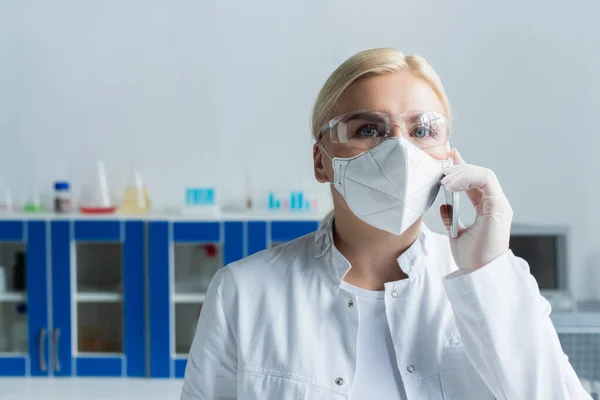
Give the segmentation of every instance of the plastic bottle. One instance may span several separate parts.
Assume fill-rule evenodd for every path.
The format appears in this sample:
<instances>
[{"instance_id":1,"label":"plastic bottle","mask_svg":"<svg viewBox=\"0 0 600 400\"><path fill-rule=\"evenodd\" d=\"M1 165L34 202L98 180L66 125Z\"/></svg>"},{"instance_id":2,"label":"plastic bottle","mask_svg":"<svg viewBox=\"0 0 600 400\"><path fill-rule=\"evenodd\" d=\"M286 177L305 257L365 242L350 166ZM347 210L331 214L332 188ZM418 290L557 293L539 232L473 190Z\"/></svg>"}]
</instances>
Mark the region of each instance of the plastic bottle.
<instances>
[{"instance_id":1,"label":"plastic bottle","mask_svg":"<svg viewBox=\"0 0 600 400\"><path fill-rule=\"evenodd\" d=\"M57 181L54 185L54 211L57 213L70 213L72 210L71 198L70 187L69 183L65 181Z\"/></svg>"},{"instance_id":2,"label":"plastic bottle","mask_svg":"<svg viewBox=\"0 0 600 400\"><path fill-rule=\"evenodd\" d=\"M19 353L27 353L28 349L28 333L27 308L26 304L19 304L16 308L16 313L13 325L12 334L12 351Z\"/></svg>"},{"instance_id":3,"label":"plastic bottle","mask_svg":"<svg viewBox=\"0 0 600 400\"><path fill-rule=\"evenodd\" d=\"M26 288L26 271L25 252L17 252L15 255L15 263L13 273L13 290L20 292L25 292Z\"/></svg>"}]
</instances>

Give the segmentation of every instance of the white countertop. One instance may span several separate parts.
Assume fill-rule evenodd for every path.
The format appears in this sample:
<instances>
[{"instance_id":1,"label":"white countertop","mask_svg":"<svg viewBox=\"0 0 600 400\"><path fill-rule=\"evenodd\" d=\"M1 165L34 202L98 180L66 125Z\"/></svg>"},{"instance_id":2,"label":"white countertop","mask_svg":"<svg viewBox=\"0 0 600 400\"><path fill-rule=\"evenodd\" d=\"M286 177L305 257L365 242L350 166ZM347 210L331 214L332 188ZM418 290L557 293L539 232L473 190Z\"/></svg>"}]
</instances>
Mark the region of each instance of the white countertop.
<instances>
[{"instance_id":1,"label":"white countertop","mask_svg":"<svg viewBox=\"0 0 600 400\"><path fill-rule=\"evenodd\" d=\"M79 213L67 214L59 214L47 212L39 213L0 213L0 221L5 220L104 220L143 220L147 221L152 220L175 221L251 221L255 220L260 221L266 220L271 221L281 220L290 221L318 221L324 218L327 212L294 212L272 211L263 210L254 212L222 212L214 214L184 214L170 213L130 214L110 213L112 214L83 214Z\"/></svg>"}]
</instances>

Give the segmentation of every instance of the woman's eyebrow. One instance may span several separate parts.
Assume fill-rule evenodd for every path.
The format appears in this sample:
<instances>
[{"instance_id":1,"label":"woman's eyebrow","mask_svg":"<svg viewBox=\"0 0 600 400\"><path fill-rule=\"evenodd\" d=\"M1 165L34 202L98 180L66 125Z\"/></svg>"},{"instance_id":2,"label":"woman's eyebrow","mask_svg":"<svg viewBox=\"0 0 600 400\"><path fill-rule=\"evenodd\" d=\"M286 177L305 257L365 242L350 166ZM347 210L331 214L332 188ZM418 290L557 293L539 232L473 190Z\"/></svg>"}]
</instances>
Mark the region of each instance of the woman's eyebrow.
<instances>
[{"instance_id":1,"label":"woman's eyebrow","mask_svg":"<svg viewBox=\"0 0 600 400\"><path fill-rule=\"evenodd\" d=\"M408 119L410 123L416 123L420 124L425 123L431 123L436 121L440 119L440 118L441 117L434 113L427 111L421 111L423 112L418 112L412 115L410 115Z\"/></svg>"},{"instance_id":2,"label":"woman's eyebrow","mask_svg":"<svg viewBox=\"0 0 600 400\"><path fill-rule=\"evenodd\" d=\"M359 111L349 116L351 117L347 119L347 121L356 120L360 120L375 121L379 122L380 121L384 121L384 119L382 116L370 111Z\"/></svg>"}]
</instances>

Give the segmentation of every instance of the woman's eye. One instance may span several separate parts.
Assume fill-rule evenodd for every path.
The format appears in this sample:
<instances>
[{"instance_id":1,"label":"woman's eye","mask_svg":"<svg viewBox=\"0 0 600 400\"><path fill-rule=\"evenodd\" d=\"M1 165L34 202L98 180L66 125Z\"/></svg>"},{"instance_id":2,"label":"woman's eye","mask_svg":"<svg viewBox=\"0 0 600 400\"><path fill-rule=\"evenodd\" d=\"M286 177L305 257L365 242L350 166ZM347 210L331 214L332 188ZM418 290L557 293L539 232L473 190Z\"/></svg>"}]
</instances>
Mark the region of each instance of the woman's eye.
<instances>
[{"instance_id":1,"label":"woman's eye","mask_svg":"<svg viewBox=\"0 0 600 400\"><path fill-rule=\"evenodd\" d=\"M361 137L371 138L380 136L380 133L377 126L370 125L366 125L360 128L359 128L358 132Z\"/></svg>"},{"instance_id":2,"label":"woman's eye","mask_svg":"<svg viewBox=\"0 0 600 400\"><path fill-rule=\"evenodd\" d=\"M430 128L425 126L419 126L415 128L414 128L410 135L418 139L425 139L429 137L433 137L435 136L435 132Z\"/></svg>"}]
</instances>

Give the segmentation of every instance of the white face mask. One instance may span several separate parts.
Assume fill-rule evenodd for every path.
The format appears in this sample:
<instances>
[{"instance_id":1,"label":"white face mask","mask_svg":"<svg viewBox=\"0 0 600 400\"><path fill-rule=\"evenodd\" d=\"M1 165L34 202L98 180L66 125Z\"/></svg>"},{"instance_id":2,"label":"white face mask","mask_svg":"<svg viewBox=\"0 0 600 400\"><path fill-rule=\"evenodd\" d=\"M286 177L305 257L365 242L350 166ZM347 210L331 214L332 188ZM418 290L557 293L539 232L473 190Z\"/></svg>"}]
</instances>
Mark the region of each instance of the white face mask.
<instances>
[{"instance_id":1,"label":"white face mask","mask_svg":"<svg viewBox=\"0 0 600 400\"><path fill-rule=\"evenodd\" d=\"M438 161L404 138L386 140L377 146L352 158L331 158L334 171L334 187L343 196L351 211L359 218L373 227L399 235L423 216L433 203L439 191L444 167L451 165L449 160Z\"/></svg>"}]
</instances>

